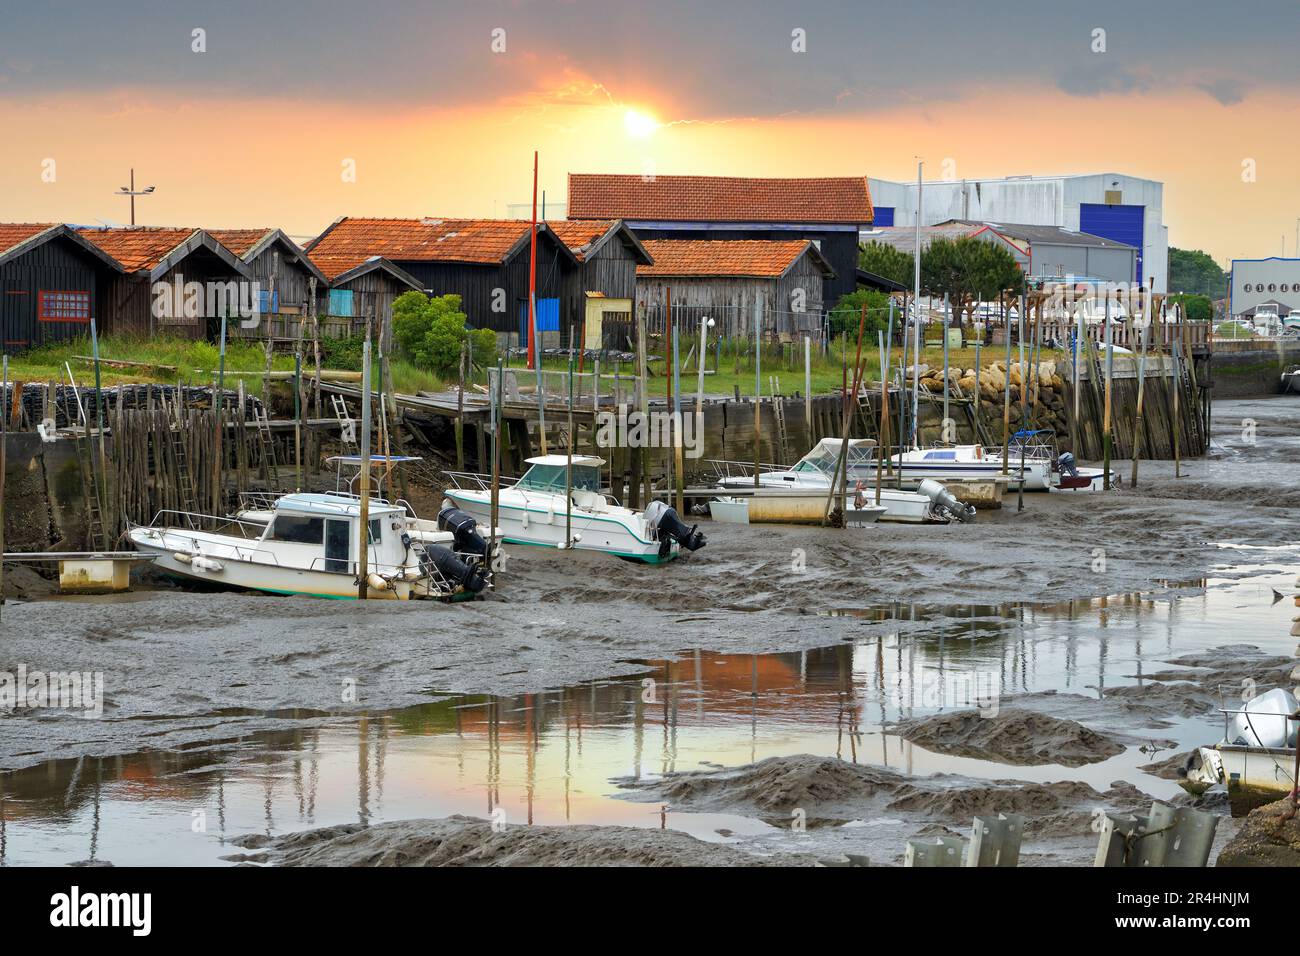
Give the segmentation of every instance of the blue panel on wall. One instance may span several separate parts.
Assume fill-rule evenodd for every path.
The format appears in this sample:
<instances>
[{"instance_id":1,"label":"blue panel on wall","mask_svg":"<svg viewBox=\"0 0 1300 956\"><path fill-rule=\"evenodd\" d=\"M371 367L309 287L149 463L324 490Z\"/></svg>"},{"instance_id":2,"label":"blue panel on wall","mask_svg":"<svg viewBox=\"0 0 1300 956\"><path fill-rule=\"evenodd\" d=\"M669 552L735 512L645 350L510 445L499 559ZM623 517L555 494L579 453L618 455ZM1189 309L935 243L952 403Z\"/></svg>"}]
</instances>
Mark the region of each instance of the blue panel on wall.
<instances>
[{"instance_id":1,"label":"blue panel on wall","mask_svg":"<svg viewBox=\"0 0 1300 956\"><path fill-rule=\"evenodd\" d=\"M1141 283L1143 279L1143 248L1145 207L1136 205L1115 205L1083 203L1080 207L1080 231L1136 247L1136 281Z\"/></svg>"},{"instance_id":2,"label":"blue panel on wall","mask_svg":"<svg viewBox=\"0 0 1300 956\"><path fill-rule=\"evenodd\" d=\"M559 331L559 298L537 299L537 326L539 332ZM519 321L520 341L526 343L528 338L528 301L522 301L520 305Z\"/></svg>"},{"instance_id":3,"label":"blue panel on wall","mask_svg":"<svg viewBox=\"0 0 1300 956\"><path fill-rule=\"evenodd\" d=\"M883 207L877 206L873 208L874 214L874 218L873 225L877 227L891 227L895 224L894 221L895 207Z\"/></svg>"}]
</instances>

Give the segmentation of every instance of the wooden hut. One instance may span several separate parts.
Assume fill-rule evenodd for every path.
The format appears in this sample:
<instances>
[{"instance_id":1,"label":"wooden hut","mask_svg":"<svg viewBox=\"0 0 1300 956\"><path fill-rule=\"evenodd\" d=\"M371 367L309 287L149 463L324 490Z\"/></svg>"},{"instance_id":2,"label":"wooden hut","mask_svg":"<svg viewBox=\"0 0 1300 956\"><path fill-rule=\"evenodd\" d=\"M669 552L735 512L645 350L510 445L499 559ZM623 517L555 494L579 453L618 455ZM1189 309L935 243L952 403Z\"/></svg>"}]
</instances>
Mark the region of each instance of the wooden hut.
<instances>
[{"instance_id":1,"label":"wooden hut","mask_svg":"<svg viewBox=\"0 0 1300 956\"><path fill-rule=\"evenodd\" d=\"M645 240L644 245L654 261L637 267L637 306L645 312L651 331L661 331L670 292L674 317L689 323L712 317L719 334L727 336L752 335L755 309L764 312L763 332L788 337L804 333L820 334L825 301L823 284L836 274L812 240Z\"/></svg>"},{"instance_id":2,"label":"wooden hut","mask_svg":"<svg viewBox=\"0 0 1300 956\"><path fill-rule=\"evenodd\" d=\"M0 224L0 343L10 352L87 334L92 316L100 321L101 291L122 273L121 264L64 224L4 224Z\"/></svg>"},{"instance_id":3,"label":"wooden hut","mask_svg":"<svg viewBox=\"0 0 1300 956\"><path fill-rule=\"evenodd\" d=\"M221 315L239 311L231 303L249 302L253 287L253 272L247 264L202 229L155 227L117 227L109 228L80 228L78 233L122 266L122 274L111 279L99 304L105 333L146 336L169 334L189 338L211 337L219 325ZM196 309L195 288L200 294Z\"/></svg>"},{"instance_id":4,"label":"wooden hut","mask_svg":"<svg viewBox=\"0 0 1300 956\"><path fill-rule=\"evenodd\" d=\"M317 299L328 286L326 277L301 248L280 229L261 228L254 229L206 230L210 235L248 265L258 286L261 320L256 327L249 329L239 328L236 334L258 338L291 339L296 337L299 323L309 312L313 277L316 281Z\"/></svg>"},{"instance_id":5,"label":"wooden hut","mask_svg":"<svg viewBox=\"0 0 1300 956\"><path fill-rule=\"evenodd\" d=\"M589 349L613 349L631 351L635 349L633 306L636 297L637 267L653 265L653 259L636 235L621 220L550 221L545 225L573 252L577 265L565 274L561 296L561 314L565 320L560 331L562 343L567 347L571 333L576 330L582 347Z\"/></svg>"},{"instance_id":6,"label":"wooden hut","mask_svg":"<svg viewBox=\"0 0 1300 956\"><path fill-rule=\"evenodd\" d=\"M308 246L309 255L328 275L332 269L346 269L375 256L386 260L414 278L429 295L458 294L470 327L492 329L508 340L526 340L526 320L529 289L530 223L518 220L466 219L370 219L344 218L338 220ZM555 342L569 317L560 314L565 278L579 263L574 253L544 224L539 224L536 287L539 328Z\"/></svg>"}]
</instances>

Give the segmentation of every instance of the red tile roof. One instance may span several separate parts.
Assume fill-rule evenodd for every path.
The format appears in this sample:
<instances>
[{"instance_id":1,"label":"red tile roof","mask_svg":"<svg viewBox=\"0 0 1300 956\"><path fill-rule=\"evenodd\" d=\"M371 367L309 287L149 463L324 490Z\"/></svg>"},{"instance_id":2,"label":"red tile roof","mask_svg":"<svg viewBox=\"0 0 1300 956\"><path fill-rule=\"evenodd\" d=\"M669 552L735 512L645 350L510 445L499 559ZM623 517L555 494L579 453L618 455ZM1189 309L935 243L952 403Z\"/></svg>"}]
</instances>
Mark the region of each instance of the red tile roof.
<instances>
[{"instance_id":1,"label":"red tile roof","mask_svg":"<svg viewBox=\"0 0 1300 956\"><path fill-rule=\"evenodd\" d=\"M415 261L498 264L527 236L530 222L518 220L466 219L379 219L345 218L336 223L311 244L308 253L313 262L331 279L373 257L382 257L394 261Z\"/></svg>"},{"instance_id":2,"label":"red tile roof","mask_svg":"<svg viewBox=\"0 0 1300 956\"><path fill-rule=\"evenodd\" d=\"M812 245L810 240L646 240L643 244L654 260L654 265L637 265L637 277L673 276L678 277L779 277Z\"/></svg>"},{"instance_id":3,"label":"red tile roof","mask_svg":"<svg viewBox=\"0 0 1300 956\"><path fill-rule=\"evenodd\" d=\"M210 229L206 230L208 234L235 255L241 258L245 256L274 229L268 228L257 229Z\"/></svg>"},{"instance_id":4,"label":"red tile roof","mask_svg":"<svg viewBox=\"0 0 1300 956\"><path fill-rule=\"evenodd\" d=\"M99 228L80 228L77 232L119 262L128 273L153 268L164 258L193 235L197 230L190 228L152 227L124 227L107 229Z\"/></svg>"},{"instance_id":5,"label":"red tile roof","mask_svg":"<svg viewBox=\"0 0 1300 956\"><path fill-rule=\"evenodd\" d=\"M546 221L546 225L566 245L579 261L583 260L590 246L613 228L618 221L613 219L597 220L564 220Z\"/></svg>"},{"instance_id":6,"label":"red tile roof","mask_svg":"<svg viewBox=\"0 0 1300 956\"><path fill-rule=\"evenodd\" d=\"M568 215L570 219L617 218L640 220L817 223L868 223L874 218L866 177L806 178L750 178L695 176L657 176L590 174L568 174Z\"/></svg>"},{"instance_id":7,"label":"red tile roof","mask_svg":"<svg viewBox=\"0 0 1300 956\"><path fill-rule=\"evenodd\" d=\"M53 228L57 224L47 223L0 223L0 254L41 233Z\"/></svg>"}]
</instances>

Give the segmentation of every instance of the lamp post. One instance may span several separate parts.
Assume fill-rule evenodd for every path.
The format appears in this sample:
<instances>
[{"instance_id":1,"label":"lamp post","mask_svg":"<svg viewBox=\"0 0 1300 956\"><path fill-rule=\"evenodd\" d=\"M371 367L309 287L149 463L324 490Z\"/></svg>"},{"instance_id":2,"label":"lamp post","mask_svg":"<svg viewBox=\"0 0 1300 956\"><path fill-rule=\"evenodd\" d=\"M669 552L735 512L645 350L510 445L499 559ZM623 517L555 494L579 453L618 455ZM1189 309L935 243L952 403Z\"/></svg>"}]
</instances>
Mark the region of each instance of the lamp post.
<instances>
[{"instance_id":1,"label":"lamp post","mask_svg":"<svg viewBox=\"0 0 1300 956\"><path fill-rule=\"evenodd\" d=\"M116 195L130 196L130 222L131 226L136 226L135 215L135 197L152 194L155 190L155 186L151 185L139 191L135 190L134 175L133 167L130 171L130 185L121 187Z\"/></svg>"}]
</instances>

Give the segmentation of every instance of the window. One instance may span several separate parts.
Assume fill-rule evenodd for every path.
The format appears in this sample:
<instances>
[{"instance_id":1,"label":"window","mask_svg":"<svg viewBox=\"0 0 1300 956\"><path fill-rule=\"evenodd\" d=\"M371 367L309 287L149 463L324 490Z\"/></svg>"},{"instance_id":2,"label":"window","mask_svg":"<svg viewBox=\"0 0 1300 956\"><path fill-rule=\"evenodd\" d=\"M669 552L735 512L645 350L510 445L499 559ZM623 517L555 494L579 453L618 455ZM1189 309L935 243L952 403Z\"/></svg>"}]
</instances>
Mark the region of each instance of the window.
<instances>
[{"instance_id":1,"label":"window","mask_svg":"<svg viewBox=\"0 0 1300 956\"><path fill-rule=\"evenodd\" d=\"M279 291L273 293L269 290L263 289L259 289L258 294L258 308L259 314L271 314L279 312Z\"/></svg>"},{"instance_id":2,"label":"window","mask_svg":"<svg viewBox=\"0 0 1300 956\"><path fill-rule=\"evenodd\" d=\"M525 490L551 492L563 495L567 486L566 465L546 465L536 464L517 482L516 487ZM572 469L572 481L574 489L582 489L599 492L599 478L597 470L594 466L574 465Z\"/></svg>"},{"instance_id":3,"label":"window","mask_svg":"<svg viewBox=\"0 0 1300 956\"><path fill-rule=\"evenodd\" d=\"M1106 190L1105 193L1104 203L1107 205L1119 205L1123 204L1123 195L1121 190Z\"/></svg>"},{"instance_id":4,"label":"window","mask_svg":"<svg viewBox=\"0 0 1300 956\"><path fill-rule=\"evenodd\" d=\"M44 322L68 322L89 323L91 316L91 294L87 291L48 291L42 290L39 294L39 303L38 320Z\"/></svg>"},{"instance_id":5,"label":"window","mask_svg":"<svg viewBox=\"0 0 1300 956\"><path fill-rule=\"evenodd\" d=\"M274 519L268 540L319 545L323 542L324 526L322 518L279 514Z\"/></svg>"},{"instance_id":6,"label":"window","mask_svg":"<svg viewBox=\"0 0 1300 956\"><path fill-rule=\"evenodd\" d=\"M368 522L369 529L368 540L368 545L382 544L382 527L381 520L377 518L371 518Z\"/></svg>"},{"instance_id":7,"label":"window","mask_svg":"<svg viewBox=\"0 0 1300 956\"><path fill-rule=\"evenodd\" d=\"M346 317L353 317L353 290L346 290L334 289L329 291L329 299L328 314L335 316Z\"/></svg>"}]
</instances>

